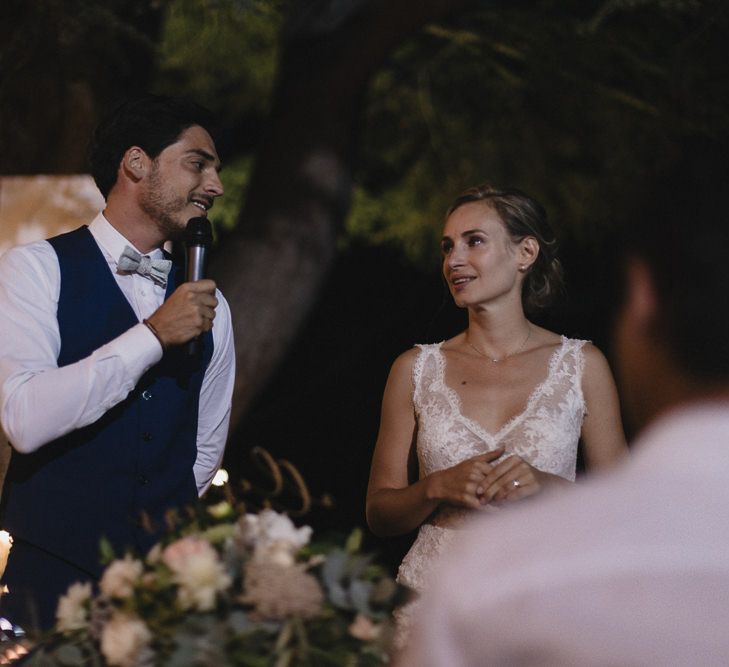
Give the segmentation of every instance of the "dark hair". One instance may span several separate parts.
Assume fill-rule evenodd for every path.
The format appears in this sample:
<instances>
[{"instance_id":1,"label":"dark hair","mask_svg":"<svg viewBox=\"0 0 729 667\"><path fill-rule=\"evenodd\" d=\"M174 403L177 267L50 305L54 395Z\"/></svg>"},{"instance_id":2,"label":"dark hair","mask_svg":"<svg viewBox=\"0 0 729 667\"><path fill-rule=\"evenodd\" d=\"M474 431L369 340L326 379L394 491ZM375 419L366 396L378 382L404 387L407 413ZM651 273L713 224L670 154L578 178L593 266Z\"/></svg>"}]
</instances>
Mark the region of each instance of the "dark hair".
<instances>
[{"instance_id":1,"label":"dark hair","mask_svg":"<svg viewBox=\"0 0 729 667\"><path fill-rule=\"evenodd\" d=\"M89 147L89 159L92 176L105 199L116 182L120 162L127 149L135 145L140 147L154 160L166 147L176 142L183 131L192 126L201 126L213 136L215 123L211 112L188 99L153 95L144 95L127 100L113 110L111 114L97 126Z\"/></svg>"},{"instance_id":2,"label":"dark hair","mask_svg":"<svg viewBox=\"0 0 729 667\"><path fill-rule=\"evenodd\" d=\"M516 188L498 188L488 183L466 189L453 202L446 212L446 219L457 209L465 204L477 202L486 204L495 210L513 241L517 243L523 239L530 236L535 238L539 244L540 251L538 257L525 276L522 291L522 300L524 308L529 312L534 312L544 308L551 304L564 285L562 267L556 256L557 242L552 230L547 221L546 211L537 201Z\"/></svg>"},{"instance_id":3,"label":"dark hair","mask_svg":"<svg viewBox=\"0 0 729 667\"><path fill-rule=\"evenodd\" d=\"M701 380L729 380L729 262L726 257L729 246L729 220L726 191L729 180L729 147L703 138L689 137L675 143L664 157L655 156L656 166L640 186L627 210L626 252L628 256L643 260L650 270L659 302L660 318L656 335L669 346L675 361L686 375Z\"/></svg>"}]
</instances>

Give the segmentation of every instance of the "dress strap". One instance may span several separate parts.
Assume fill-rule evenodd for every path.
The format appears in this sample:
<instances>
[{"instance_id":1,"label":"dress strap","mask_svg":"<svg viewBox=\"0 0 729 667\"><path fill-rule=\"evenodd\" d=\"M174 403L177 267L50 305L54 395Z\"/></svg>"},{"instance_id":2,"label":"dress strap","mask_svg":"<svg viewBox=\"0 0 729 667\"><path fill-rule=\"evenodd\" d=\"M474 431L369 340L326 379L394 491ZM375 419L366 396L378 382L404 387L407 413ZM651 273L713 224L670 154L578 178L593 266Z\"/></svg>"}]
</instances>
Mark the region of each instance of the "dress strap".
<instances>
[{"instance_id":1,"label":"dress strap","mask_svg":"<svg viewBox=\"0 0 729 667\"><path fill-rule=\"evenodd\" d=\"M442 342L433 344L416 344L415 347L419 350L414 362L412 372L413 396L413 401L416 406L419 404L419 399L423 389L423 383L431 373L428 371L432 364L427 363L430 359L435 360L439 352Z\"/></svg>"},{"instance_id":2,"label":"dress strap","mask_svg":"<svg viewBox=\"0 0 729 667\"><path fill-rule=\"evenodd\" d=\"M572 385L577 395L581 398L583 405L585 405L583 392L582 389L582 381L584 370L585 361L584 346L590 341L579 339L567 339L568 349L565 358L565 362L570 364L570 376L572 380ZM585 415L587 410L585 406Z\"/></svg>"}]
</instances>

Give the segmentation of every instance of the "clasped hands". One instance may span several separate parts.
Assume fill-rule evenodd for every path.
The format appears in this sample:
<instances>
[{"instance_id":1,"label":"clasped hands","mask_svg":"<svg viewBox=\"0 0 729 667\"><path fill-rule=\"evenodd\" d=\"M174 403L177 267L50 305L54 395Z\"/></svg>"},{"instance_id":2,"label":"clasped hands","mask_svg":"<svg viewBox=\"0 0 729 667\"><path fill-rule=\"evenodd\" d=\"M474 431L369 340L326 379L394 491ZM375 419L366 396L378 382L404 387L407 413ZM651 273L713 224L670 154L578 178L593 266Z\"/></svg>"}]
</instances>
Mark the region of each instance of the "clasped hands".
<instances>
[{"instance_id":1,"label":"clasped hands","mask_svg":"<svg viewBox=\"0 0 729 667\"><path fill-rule=\"evenodd\" d=\"M533 495L541 490L545 474L535 469L518 456L512 455L497 463L492 463L504 455L504 448L501 447L490 452L470 458L454 466L431 474L430 496L435 499L470 508L479 509L490 503L511 502Z\"/></svg>"},{"instance_id":2,"label":"clasped hands","mask_svg":"<svg viewBox=\"0 0 729 667\"><path fill-rule=\"evenodd\" d=\"M147 320L152 324L164 347L184 344L212 328L215 315L215 309L218 304L218 300L215 295L216 283L209 279L203 279L198 281L182 283L173 293Z\"/></svg>"}]
</instances>

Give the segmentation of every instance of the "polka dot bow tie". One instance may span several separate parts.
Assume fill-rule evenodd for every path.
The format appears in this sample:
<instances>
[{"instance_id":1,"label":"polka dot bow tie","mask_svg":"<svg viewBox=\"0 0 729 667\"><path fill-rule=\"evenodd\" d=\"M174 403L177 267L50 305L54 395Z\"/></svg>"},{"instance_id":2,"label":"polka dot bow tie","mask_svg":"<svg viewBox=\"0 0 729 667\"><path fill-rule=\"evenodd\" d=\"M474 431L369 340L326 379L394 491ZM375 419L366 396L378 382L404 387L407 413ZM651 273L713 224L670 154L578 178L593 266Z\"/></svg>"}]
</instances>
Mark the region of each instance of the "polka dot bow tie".
<instances>
[{"instance_id":1,"label":"polka dot bow tie","mask_svg":"<svg viewBox=\"0 0 729 667\"><path fill-rule=\"evenodd\" d=\"M118 270L124 271L135 272L151 280L162 287L166 286L167 280L172 264L172 260L160 259L151 259L150 257L142 255L129 246L126 246L123 251L118 261Z\"/></svg>"}]
</instances>

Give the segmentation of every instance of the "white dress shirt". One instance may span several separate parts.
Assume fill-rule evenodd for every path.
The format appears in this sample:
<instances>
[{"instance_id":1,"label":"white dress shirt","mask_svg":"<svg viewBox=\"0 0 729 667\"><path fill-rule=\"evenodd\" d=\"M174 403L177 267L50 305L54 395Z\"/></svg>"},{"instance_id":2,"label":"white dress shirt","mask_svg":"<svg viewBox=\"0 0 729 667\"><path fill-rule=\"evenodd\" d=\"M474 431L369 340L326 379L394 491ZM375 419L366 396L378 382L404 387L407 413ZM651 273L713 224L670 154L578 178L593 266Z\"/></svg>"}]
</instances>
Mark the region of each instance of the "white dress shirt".
<instances>
[{"instance_id":1,"label":"white dress shirt","mask_svg":"<svg viewBox=\"0 0 729 667\"><path fill-rule=\"evenodd\" d=\"M138 274L117 271L117 260L126 245L133 246L100 214L89 224L89 230L99 246L117 283L141 322L78 362L59 368L56 363L61 344L57 318L57 309L60 290L60 271L56 253L48 242L41 241L13 248L0 256L0 421L7 438L19 452L29 453L70 432L93 423L112 407L125 399L144 373L163 357L160 343L141 320L150 316L164 302L165 288ZM194 473L200 496L208 488L222 460L229 422L235 370L233 339L229 306L219 290L216 295L219 301L213 326L214 353L204 376L200 394L196 458ZM163 252L158 249L148 254L153 259L163 258Z\"/></svg>"},{"instance_id":2,"label":"white dress shirt","mask_svg":"<svg viewBox=\"0 0 729 667\"><path fill-rule=\"evenodd\" d=\"M729 664L729 402L704 403L672 412L653 424L633 447L634 453L621 468L534 503L529 503L473 525L445 556L435 574L431 591L425 595L406 650L398 662L398 667L459 667L485 665L709 666Z\"/></svg>"}]
</instances>

